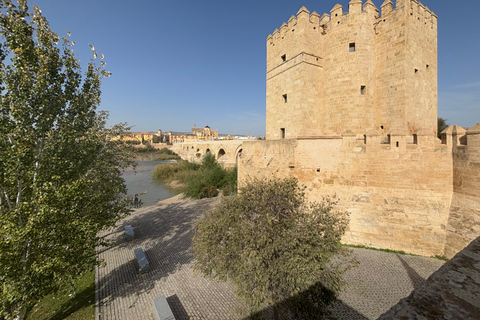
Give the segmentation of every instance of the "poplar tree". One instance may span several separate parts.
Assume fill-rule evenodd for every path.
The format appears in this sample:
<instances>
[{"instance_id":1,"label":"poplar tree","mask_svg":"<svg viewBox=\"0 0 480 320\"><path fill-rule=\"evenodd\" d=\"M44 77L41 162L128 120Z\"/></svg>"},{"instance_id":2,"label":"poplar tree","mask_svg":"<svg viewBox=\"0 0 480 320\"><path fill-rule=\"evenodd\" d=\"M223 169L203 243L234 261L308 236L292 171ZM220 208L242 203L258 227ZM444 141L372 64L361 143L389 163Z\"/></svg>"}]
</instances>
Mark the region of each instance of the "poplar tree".
<instances>
[{"instance_id":1,"label":"poplar tree","mask_svg":"<svg viewBox=\"0 0 480 320\"><path fill-rule=\"evenodd\" d=\"M293 177L281 180L253 180L243 186L237 196L222 198L221 202L201 219L196 227L193 241L195 268L206 276L225 281L229 280L235 284L237 295L246 301L253 311L272 306L274 318L279 319L281 312L292 313L299 319L325 319L331 317L327 306L334 301L345 283L342 276L345 271L356 264L349 251L339 243L348 225L348 214L334 210L336 202L327 197L320 203L308 203L303 189Z\"/></svg>"},{"instance_id":2,"label":"poplar tree","mask_svg":"<svg viewBox=\"0 0 480 320\"><path fill-rule=\"evenodd\" d=\"M110 226L129 213L126 189L121 174L123 169L132 164L130 151L123 142L111 138L125 134L126 124L106 128L107 113L96 110L100 102L100 88L102 79L110 75L104 68L104 62L96 63L97 54L92 45L93 55L84 74L73 51L74 42L66 36L61 39L50 28L48 22L36 5L30 13L26 0L20 0L15 4L8 0L0 0L0 290L0 319L23 318L27 310L43 297L80 274L91 270L97 262L95 256L95 247L101 240L97 235L99 231Z\"/></svg>"}]
</instances>

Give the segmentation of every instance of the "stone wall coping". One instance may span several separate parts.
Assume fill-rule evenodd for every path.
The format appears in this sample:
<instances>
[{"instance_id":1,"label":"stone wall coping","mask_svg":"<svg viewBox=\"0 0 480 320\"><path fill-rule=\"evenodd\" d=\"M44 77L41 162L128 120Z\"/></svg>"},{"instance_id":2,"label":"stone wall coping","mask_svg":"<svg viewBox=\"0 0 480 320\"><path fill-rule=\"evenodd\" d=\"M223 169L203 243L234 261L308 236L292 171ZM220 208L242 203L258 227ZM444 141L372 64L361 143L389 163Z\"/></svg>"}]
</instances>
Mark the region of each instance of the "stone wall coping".
<instances>
[{"instance_id":1,"label":"stone wall coping","mask_svg":"<svg viewBox=\"0 0 480 320\"><path fill-rule=\"evenodd\" d=\"M368 131L364 134L369 137L376 136L381 136L381 133L374 129Z\"/></svg>"},{"instance_id":2,"label":"stone wall coping","mask_svg":"<svg viewBox=\"0 0 480 320\"><path fill-rule=\"evenodd\" d=\"M466 133L467 135L480 134L480 123L475 124L473 127L472 127L466 131Z\"/></svg>"},{"instance_id":3,"label":"stone wall coping","mask_svg":"<svg viewBox=\"0 0 480 320\"><path fill-rule=\"evenodd\" d=\"M448 127L441 132L441 134L456 135L464 135L466 131L464 128L458 125L454 125Z\"/></svg>"},{"instance_id":4,"label":"stone wall coping","mask_svg":"<svg viewBox=\"0 0 480 320\"><path fill-rule=\"evenodd\" d=\"M343 137L341 136L301 136L297 137L297 140L320 140L337 139L343 139Z\"/></svg>"}]
</instances>

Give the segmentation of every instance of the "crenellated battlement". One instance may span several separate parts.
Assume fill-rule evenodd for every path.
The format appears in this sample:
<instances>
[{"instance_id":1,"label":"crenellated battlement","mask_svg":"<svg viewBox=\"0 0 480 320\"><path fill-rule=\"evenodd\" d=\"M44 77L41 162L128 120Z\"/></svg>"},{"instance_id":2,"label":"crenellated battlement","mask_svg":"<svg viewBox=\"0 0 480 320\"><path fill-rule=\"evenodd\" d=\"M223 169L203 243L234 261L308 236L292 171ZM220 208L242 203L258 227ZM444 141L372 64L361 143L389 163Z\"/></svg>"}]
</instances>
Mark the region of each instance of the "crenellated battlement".
<instances>
[{"instance_id":1,"label":"crenellated battlement","mask_svg":"<svg viewBox=\"0 0 480 320\"><path fill-rule=\"evenodd\" d=\"M384 151L409 152L409 151L420 152L431 152L435 150L445 152L451 149L451 144L448 145L436 137L430 135L429 131L423 130L419 130L412 135L402 130L393 130L386 135L374 129L365 132L363 135L358 135L349 130L347 130L338 136L302 136L297 138L298 141L316 141L321 144L324 141L338 140L342 146L349 150L353 150L365 152L378 152L380 149Z\"/></svg>"},{"instance_id":2,"label":"crenellated battlement","mask_svg":"<svg viewBox=\"0 0 480 320\"><path fill-rule=\"evenodd\" d=\"M435 19L436 21L437 17L436 14L427 7L420 2L416 0L402 0L407 2L407 6L411 7L410 8L410 15L413 16L416 14L424 17L430 19Z\"/></svg>"},{"instance_id":3,"label":"crenellated battlement","mask_svg":"<svg viewBox=\"0 0 480 320\"><path fill-rule=\"evenodd\" d=\"M458 125L450 126L441 132L441 136L442 144L445 144L454 148L453 153L463 151L461 152L469 151L473 152L480 153L480 123L478 123L467 130Z\"/></svg>"},{"instance_id":4,"label":"crenellated battlement","mask_svg":"<svg viewBox=\"0 0 480 320\"><path fill-rule=\"evenodd\" d=\"M371 0L367 0L364 4L361 0L351 0L347 12L343 12L343 5L337 4L330 10L330 14L324 13L321 16L315 11L311 13L306 7L302 6L299 10L296 15L292 15L287 22L283 22L279 29L275 29L274 32L267 37L267 41L271 41L284 40L286 35L290 32L301 31L306 31L311 29L315 30L319 27L324 30L319 34L326 35L325 30L333 26L342 22L347 22L349 14L363 14L372 16L380 22L386 22L381 20L392 14L396 13L397 9L403 9L408 10L410 16L432 27L436 27L437 17L430 9L417 0L396 0L396 4L395 9L392 0L386 0L382 3L380 11ZM303 29L298 29L299 26Z\"/></svg>"},{"instance_id":5,"label":"crenellated battlement","mask_svg":"<svg viewBox=\"0 0 480 320\"><path fill-rule=\"evenodd\" d=\"M407 149L423 148L444 148L452 151L453 153L461 151L463 152L468 151L476 153L480 153L480 122L467 130L458 125L450 126L441 132L441 139L431 136L427 130L420 130L411 135L401 130L394 130L385 135L374 129L368 131L360 138L349 130L345 131L341 136L344 145L351 145L354 140L356 146L363 145L375 147L383 146L385 150L394 150L397 148L401 149L407 147Z\"/></svg>"}]
</instances>

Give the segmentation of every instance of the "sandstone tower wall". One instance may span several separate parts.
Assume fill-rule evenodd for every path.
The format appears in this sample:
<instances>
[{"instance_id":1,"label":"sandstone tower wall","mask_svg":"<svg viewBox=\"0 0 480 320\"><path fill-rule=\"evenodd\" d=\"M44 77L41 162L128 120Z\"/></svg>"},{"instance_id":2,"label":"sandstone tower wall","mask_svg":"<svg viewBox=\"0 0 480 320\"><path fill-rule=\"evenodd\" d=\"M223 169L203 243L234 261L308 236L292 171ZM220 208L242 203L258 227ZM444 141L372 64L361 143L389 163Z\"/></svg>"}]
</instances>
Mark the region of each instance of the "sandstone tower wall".
<instances>
[{"instance_id":1,"label":"sandstone tower wall","mask_svg":"<svg viewBox=\"0 0 480 320\"><path fill-rule=\"evenodd\" d=\"M393 3L387 0L381 7L381 13L370 0L363 4L361 0L351 0L349 6L349 12L344 12L341 5L334 6L329 14L324 14L320 17L316 12L311 13L303 7L267 39L267 116L266 133L267 139L274 139L339 135L348 129L359 135L367 129L375 129L386 134L396 129L410 135L421 129L429 131L433 137L436 133L437 101L437 17L427 8L415 0L398 0L393 10Z\"/></svg>"}]
</instances>

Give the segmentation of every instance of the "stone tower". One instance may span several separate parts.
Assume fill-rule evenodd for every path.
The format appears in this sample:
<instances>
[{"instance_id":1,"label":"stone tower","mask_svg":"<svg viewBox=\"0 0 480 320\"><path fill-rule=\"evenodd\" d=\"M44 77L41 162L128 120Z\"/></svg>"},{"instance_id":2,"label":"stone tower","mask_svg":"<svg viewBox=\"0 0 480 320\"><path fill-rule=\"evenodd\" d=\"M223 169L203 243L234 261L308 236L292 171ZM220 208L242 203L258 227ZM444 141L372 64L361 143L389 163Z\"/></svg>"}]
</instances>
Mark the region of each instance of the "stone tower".
<instances>
[{"instance_id":1,"label":"stone tower","mask_svg":"<svg viewBox=\"0 0 480 320\"><path fill-rule=\"evenodd\" d=\"M390 0L383 2L380 10L369 0L362 4L362 0L350 0L348 14L339 3L333 7L329 14L320 15L315 12L311 13L304 7L267 38L267 59L266 136L268 140L328 136L338 136L348 130L360 137L368 131L375 130L381 135L393 133L412 134L421 130L435 137L437 128L437 16L417 0L396 0L395 8Z\"/></svg>"}]
</instances>

